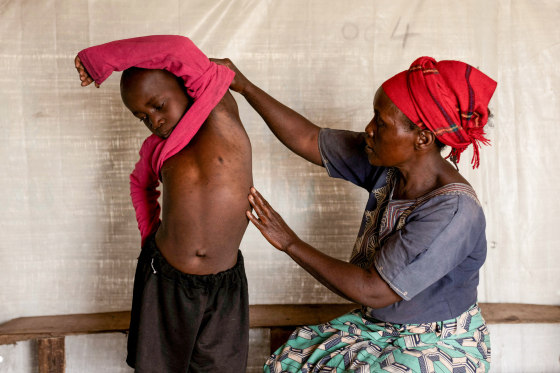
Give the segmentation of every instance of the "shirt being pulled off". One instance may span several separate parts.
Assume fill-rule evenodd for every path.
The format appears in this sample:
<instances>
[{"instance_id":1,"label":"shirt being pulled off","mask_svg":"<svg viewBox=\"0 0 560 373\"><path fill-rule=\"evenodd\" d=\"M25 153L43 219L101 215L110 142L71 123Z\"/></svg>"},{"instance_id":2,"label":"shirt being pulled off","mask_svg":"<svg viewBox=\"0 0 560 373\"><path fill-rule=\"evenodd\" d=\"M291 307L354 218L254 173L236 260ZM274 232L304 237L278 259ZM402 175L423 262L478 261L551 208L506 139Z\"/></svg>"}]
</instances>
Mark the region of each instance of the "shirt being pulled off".
<instances>
[{"instance_id":1,"label":"shirt being pulled off","mask_svg":"<svg viewBox=\"0 0 560 373\"><path fill-rule=\"evenodd\" d=\"M139 152L140 158L130 176L130 192L143 244L146 238L156 231L160 223L160 207L158 200L160 193L157 189L160 178L160 171L164 162L184 148L196 134L212 110L216 106L227 91L234 76L233 71L212 62L187 37L171 35L155 35L114 41L82 50L77 54L90 75L96 83L101 84L115 71L122 71L132 67L151 69L165 69L183 80L188 93L193 102L167 139L160 138L153 134L145 140Z\"/></svg>"}]
</instances>

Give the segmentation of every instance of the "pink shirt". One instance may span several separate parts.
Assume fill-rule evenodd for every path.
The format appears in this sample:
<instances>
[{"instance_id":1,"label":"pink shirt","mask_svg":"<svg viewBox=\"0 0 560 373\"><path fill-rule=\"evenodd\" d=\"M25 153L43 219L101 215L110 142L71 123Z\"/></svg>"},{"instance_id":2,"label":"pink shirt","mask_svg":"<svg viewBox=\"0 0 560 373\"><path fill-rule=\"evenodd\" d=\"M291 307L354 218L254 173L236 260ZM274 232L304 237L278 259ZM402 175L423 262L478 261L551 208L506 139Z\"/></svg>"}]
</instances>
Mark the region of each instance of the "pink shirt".
<instances>
[{"instance_id":1,"label":"pink shirt","mask_svg":"<svg viewBox=\"0 0 560 373\"><path fill-rule=\"evenodd\" d=\"M162 139L153 134L145 140L139 152L140 158L130 176L130 192L143 244L146 238L157 230L160 223L160 209L158 198L160 194L158 190L160 172L165 160L174 155L185 147L200 128L212 110L222 98L234 77L234 72L225 67L211 62L188 38L181 36L156 35L115 41L82 50L77 54L90 75L98 85L108 78L113 71L122 71L132 66L150 69L164 69L183 79L189 95L194 102L167 139Z\"/></svg>"}]
</instances>

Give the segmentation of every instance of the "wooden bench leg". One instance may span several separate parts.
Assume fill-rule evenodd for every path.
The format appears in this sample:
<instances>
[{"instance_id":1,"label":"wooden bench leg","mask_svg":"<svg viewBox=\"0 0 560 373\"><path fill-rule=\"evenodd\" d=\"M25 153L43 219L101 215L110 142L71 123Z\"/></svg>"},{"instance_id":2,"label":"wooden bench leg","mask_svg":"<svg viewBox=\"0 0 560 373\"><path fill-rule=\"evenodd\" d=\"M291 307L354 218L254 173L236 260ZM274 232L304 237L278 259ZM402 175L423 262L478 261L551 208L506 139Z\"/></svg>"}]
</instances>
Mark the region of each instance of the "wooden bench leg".
<instances>
[{"instance_id":1,"label":"wooden bench leg","mask_svg":"<svg viewBox=\"0 0 560 373\"><path fill-rule=\"evenodd\" d=\"M54 338L50 338L38 339L38 359L39 373L65 373L65 337L56 337Z\"/></svg>"}]
</instances>

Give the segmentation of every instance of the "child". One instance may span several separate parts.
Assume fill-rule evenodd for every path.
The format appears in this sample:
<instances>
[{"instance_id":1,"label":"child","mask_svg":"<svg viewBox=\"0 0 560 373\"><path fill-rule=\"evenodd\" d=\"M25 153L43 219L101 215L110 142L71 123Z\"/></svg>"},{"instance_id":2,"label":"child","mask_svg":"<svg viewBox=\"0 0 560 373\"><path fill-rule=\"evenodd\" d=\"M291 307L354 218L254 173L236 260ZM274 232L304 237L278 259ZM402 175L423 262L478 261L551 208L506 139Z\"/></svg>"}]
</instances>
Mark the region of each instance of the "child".
<instances>
[{"instance_id":1,"label":"child","mask_svg":"<svg viewBox=\"0 0 560 373\"><path fill-rule=\"evenodd\" d=\"M85 49L79 53L75 61L83 87L95 82L97 87L114 71L124 71L121 80L121 96L126 107L154 133L146 139L140 151L140 159L131 175L131 194L142 238L142 249L135 274L127 363L140 372L245 372L248 344L248 295L247 282L239 246L248 223L245 212L249 207L247 195L252 183L251 146L238 114L237 104L228 89L234 74L225 67L214 64L187 38L179 36L150 36L117 41ZM157 187L160 180L163 184L162 213L161 221Z\"/></svg>"}]
</instances>

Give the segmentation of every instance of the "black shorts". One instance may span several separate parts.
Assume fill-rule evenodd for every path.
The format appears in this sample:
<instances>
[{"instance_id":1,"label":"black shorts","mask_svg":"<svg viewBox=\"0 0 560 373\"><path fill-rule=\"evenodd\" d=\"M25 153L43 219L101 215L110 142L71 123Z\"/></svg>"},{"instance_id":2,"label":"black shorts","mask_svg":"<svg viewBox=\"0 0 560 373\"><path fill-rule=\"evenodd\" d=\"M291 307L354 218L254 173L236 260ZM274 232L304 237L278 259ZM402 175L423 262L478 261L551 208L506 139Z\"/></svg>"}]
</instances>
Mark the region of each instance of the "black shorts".
<instances>
[{"instance_id":1,"label":"black shorts","mask_svg":"<svg viewBox=\"0 0 560 373\"><path fill-rule=\"evenodd\" d=\"M218 274L204 275L192 275L181 272L170 265L162 256L155 243L155 237L150 237L146 242L139 257L135 276L128 346L127 364L139 372L153 373L196 372L222 372L243 373L246 369L248 346L249 324L248 287L241 251L235 266Z\"/></svg>"}]
</instances>

